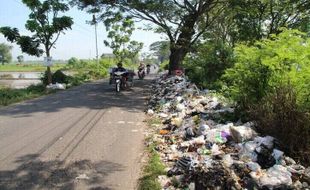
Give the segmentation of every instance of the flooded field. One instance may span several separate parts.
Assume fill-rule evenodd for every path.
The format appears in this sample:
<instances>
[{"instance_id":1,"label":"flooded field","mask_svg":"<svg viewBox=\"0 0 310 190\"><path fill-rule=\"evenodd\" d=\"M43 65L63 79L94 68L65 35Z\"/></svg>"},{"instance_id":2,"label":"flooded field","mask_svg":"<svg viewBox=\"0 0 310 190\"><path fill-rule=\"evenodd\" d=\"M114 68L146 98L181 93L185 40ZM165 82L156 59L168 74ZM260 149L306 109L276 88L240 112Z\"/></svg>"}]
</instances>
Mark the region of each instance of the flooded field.
<instances>
[{"instance_id":1,"label":"flooded field","mask_svg":"<svg viewBox=\"0 0 310 190\"><path fill-rule=\"evenodd\" d=\"M42 74L41 72L0 72L0 86L4 86L6 87L18 89L19 88L25 88L31 85L40 83L40 78Z\"/></svg>"}]
</instances>

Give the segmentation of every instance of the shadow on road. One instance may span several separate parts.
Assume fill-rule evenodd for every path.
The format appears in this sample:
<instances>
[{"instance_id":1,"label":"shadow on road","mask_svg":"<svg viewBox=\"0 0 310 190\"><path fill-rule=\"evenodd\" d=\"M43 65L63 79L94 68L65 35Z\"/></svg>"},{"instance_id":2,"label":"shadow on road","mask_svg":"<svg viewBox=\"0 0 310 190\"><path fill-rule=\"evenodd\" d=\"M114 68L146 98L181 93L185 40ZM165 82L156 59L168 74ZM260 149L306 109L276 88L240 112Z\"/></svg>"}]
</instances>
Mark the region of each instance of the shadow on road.
<instances>
[{"instance_id":1,"label":"shadow on road","mask_svg":"<svg viewBox=\"0 0 310 190\"><path fill-rule=\"evenodd\" d=\"M152 80L144 79L146 80L135 80L135 84L130 90L126 90L119 93L116 93L113 85L109 85L107 82L99 81L87 84L54 94L44 97L37 99L24 102L24 103L11 106L0 109L0 115L7 115L11 117L31 117L33 113L42 112L50 113L51 112L57 112L65 108L84 108L82 107L93 109L103 109L111 107L118 107L124 109L128 111L140 111L145 109L144 105L146 92Z\"/></svg>"},{"instance_id":2,"label":"shadow on road","mask_svg":"<svg viewBox=\"0 0 310 190\"><path fill-rule=\"evenodd\" d=\"M98 184L103 183L106 177L110 174L114 172L121 171L125 169L122 165L110 162L105 161L95 162L95 163L88 160L77 161L73 163L65 165L62 161L55 160L51 161L41 161L37 159L38 155L32 155L27 155L19 158L15 161L21 165L14 170L0 171L0 190L11 190L16 189L20 190L31 189L62 189L67 190L74 189L76 184L83 183L88 187L93 190L110 190L110 188L106 187L99 186Z\"/></svg>"}]
</instances>

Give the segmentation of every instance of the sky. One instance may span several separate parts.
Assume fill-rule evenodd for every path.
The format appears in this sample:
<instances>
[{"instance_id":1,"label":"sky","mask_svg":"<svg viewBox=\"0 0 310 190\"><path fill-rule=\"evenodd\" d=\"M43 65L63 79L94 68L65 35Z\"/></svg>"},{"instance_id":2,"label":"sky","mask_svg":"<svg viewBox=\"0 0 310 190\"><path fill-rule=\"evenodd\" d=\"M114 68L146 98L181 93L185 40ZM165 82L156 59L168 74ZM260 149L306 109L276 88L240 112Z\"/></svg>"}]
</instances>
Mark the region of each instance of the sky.
<instances>
[{"instance_id":1,"label":"sky","mask_svg":"<svg viewBox=\"0 0 310 190\"><path fill-rule=\"evenodd\" d=\"M63 34L61 35L56 43L56 49L51 49L51 55L54 60L66 60L75 57L83 59L95 58L96 54L95 37L95 30L93 25L86 24L86 20L91 20L93 16L75 8L72 8L64 14L73 18L74 24L72 30L68 30ZM32 34L25 29L25 24L30 12L28 8L19 0L0 0L0 27L5 26L15 27L19 29L20 33L24 35L29 35ZM149 52L149 45L154 42L162 40L164 36L156 34L151 31L136 30L132 36L132 40L136 40L145 44L141 52ZM105 29L103 23L98 23L97 32L98 30L98 51L99 56L103 53L110 53L113 51L104 45L103 41L107 39ZM13 46L12 52L13 60L16 60L17 55L23 55L26 60L43 60L43 56L39 58L23 54L18 46L7 41L1 33L0 36L0 43L6 43Z\"/></svg>"}]
</instances>

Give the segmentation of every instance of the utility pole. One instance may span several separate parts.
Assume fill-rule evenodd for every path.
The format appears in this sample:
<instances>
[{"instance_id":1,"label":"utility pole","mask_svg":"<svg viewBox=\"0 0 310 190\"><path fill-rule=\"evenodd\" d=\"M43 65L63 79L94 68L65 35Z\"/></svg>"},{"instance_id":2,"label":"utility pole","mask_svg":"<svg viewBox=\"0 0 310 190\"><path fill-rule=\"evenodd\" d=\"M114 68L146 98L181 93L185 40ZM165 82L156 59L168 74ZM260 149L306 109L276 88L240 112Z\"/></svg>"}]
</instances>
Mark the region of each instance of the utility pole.
<instances>
[{"instance_id":1,"label":"utility pole","mask_svg":"<svg viewBox=\"0 0 310 190\"><path fill-rule=\"evenodd\" d=\"M96 46L96 56L97 66L99 66L98 54L98 50L97 35L97 23L96 18L94 13L93 18L93 22L95 26L95 32Z\"/></svg>"}]
</instances>

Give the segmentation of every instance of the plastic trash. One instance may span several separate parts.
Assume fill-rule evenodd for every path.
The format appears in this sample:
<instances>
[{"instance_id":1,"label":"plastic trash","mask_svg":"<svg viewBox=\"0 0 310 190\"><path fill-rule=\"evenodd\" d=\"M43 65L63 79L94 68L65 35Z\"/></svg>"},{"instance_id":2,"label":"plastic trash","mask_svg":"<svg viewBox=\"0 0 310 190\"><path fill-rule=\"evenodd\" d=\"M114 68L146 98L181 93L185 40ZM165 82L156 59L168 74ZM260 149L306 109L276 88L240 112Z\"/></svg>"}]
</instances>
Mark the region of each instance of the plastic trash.
<instances>
[{"instance_id":1,"label":"plastic trash","mask_svg":"<svg viewBox=\"0 0 310 190\"><path fill-rule=\"evenodd\" d=\"M264 137L258 137L254 138L254 141L260 146L262 145L269 149L273 149L274 145L274 138L270 136L266 136Z\"/></svg>"},{"instance_id":2,"label":"plastic trash","mask_svg":"<svg viewBox=\"0 0 310 190\"><path fill-rule=\"evenodd\" d=\"M222 154L222 152L220 150L218 145L217 144L213 144L211 148L211 154L214 156Z\"/></svg>"},{"instance_id":3,"label":"plastic trash","mask_svg":"<svg viewBox=\"0 0 310 190\"><path fill-rule=\"evenodd\" d=\"M223 156L223 161L222 159L223 163L224 166L229 168L230 167L231 167L234 162L233 159L232 159L230 154L227 154Z\"/></svg>"},{"instance_id":4,"label":"plastic trash","mask_svg":"<svg viewBox=\"0 0 310 190\"><path fill-rule=\"evenodd\" d=\"M206 143L205 138L204 140L204 136L200 136L191 140L191 144L196 145L202 145Z\"/></svg>"},{"instance_id":5,"label":"plastic trash","mask_svg":"<svg viewBox=\"0 0 310 190\"><path fill-rule=\"evenodd\" d=\"M210 130L210 127L206 124L200 124L200 125L198 129L198 135L206 135L208 130Z\"/></svg>"},{"instance_id":6,"label":"plastic trash","mask_svg":"<svg viewBox=\"0 0 310 190\"><path fill-rule=\"evenodd\" d=\"M231 126L230 129L231 134L234 140L239 143L242 142L246 141L251 140L256 136L257 136L256 132L251 128L246 126Z\"/></svg>"},{"instance_id":7,"label":"plastic trash","mask_svg":"<svg viewBox=\"0 0 310 190\"><path fill-rule=\"evenodd\" d=\"M261 168L259 164L255 162L249 162L247 164L246 162L247 169L248 167L251 171L255 172L257 172L261 171Z\"/></svg>"},{"instance_id":8,"label":"plastic trash","mask_svg":"<svg viewBox=\"0 0 310 190\"><path fill-rule=\"evenodd\" d=\"M273 151L272 155L276 161L278 161L282 159L283 158L284 152L281 151L277 149L273 149Z\"/></svg>"},{"instance_id":9,"label":"plastic trash","mask_svg":"<svg viewBox=\"0 0 310 190\"><path fill-rule=\"evenodd\" d=\"M45 87L48 89L52 89L61 90L65 90L66 89L66 85L64 84L57 83L55 84L50 84Z\"/></svg>"},{"instance_id":10,"label":"plastic trash","mask_svg":"<svg viewBox=\"0 0 310 190\"><path fill-rule=\"evenodd\" d=\"M257 182L260 187L267 187L271 189L282 186L288 186L292 185L291 173L284 167L280 165L276 165L266 170L268 171L262 174L262 175Z\"/></svg>"},{"instance_id":11,"label":"plastic trash","mask_svg":"<svg viewBox=\"0 0 310 190\"><path fill-rule=\"evenodd\" d=\"M155 112L151 109L148 109L147 114L149 115L153 115L154 113Z\"/></svg>"},{"instance_id":12,"label":"plastic trash","mask_svg":"<svg viewBox=\"0 0 310 190\"><path fill-rule=\"evenodd\" d=\"M206 140L213 143L217 143L222 144L227 142L227 137L230 135L228 134L224 131L222 131L218 129L212 129L208 131L206 135Z\"/></svg>"},{"instance_id":13,"label":"plastic trash","mask_svg":"<svg viewBox=\"0 0 310 190\"><path fill-rule=\"evenodd\" d=\"M183 119L179 117L176 117L171 119L171 124L177 127L180 127L182 125L183 121Z\"/></svg>"},{"instance_id":14,"label":"plastic trash","mask_svg":"<svg viewBox=\"0 0 310 190\"><path fill-rule=\"evenodd\" d=\"M167 118L168 116L168 114L163 113L159 113L158 116L163 118Z\"/></svg>"}]
</instances>

